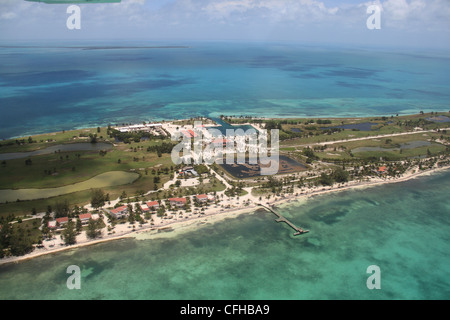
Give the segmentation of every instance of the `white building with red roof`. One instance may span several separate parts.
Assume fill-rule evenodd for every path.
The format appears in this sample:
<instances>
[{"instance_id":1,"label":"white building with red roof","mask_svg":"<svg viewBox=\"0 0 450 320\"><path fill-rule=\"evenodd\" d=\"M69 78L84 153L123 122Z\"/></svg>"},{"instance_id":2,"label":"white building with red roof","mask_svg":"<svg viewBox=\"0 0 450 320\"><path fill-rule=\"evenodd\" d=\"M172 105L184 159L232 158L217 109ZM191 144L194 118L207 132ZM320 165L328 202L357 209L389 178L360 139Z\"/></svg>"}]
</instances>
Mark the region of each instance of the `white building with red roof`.
<instances>
[{"instance_id":1,"label":"white building with red roof","mask_svg":"<svg viewBox=\"0 0 450 320\"><path fill-rule=\"evenodd\" d=\"M116 218L121 218L127 215L128 213L128 206L121 206L114 209L110 210L110 214Z\"/></svg>"},{"instance_id":2,"label":"white building with red roof","mask_svg":"<svg viewBox=\"0 0 450 320\"><path fill-rule=\"evenodd\" d=\"M82 224L87 224L91 218L92 217L91 213L87 213L85 214L81 214L80 213L79 218Z\"/></svg>"},{"instance_id":3,"label":"white building with red roof","mask_svg":"<svg viewBox=\"0 0 450 320\"><path fill-rule=\"evenodd\" d=\"M147 207L151 210L155 210L159 209L160 206L158 201L151 201L146 203Z\"/></svg>"},{"instance_id":4,"label":"white building with red roof","mask_svg":"<svg viewBox=\"0 0 450 320\"><path fill-rule=\"evenodd\" d=\"M57 218L55 219L58 224L62 226L63 225L67 224L69 220L69 218L67 217L60 217L62 218Z\"/></svg>"},{"instance_id":5,"label":"white building with red roof","mask_svg":"<svg viewBox=\"0 0 450 320\"><path fill-rule=\"evenodd\" d=\"M171 206L176 206L181 207L185 205L186 203L186 198L170 198L169 201Z\"/></svg>"},{"instance_id":6,"label":"white building with red roof","mask_svg":"<svg viewBox=\"0 0 450 320\"><path fill-rule=\"evenodd\" d=\"M199 194L201 195L197 195L195 196L196 200L196 201L201 202L207 202L208 200L208 196L205 194Z\"/></svg>"}]
</instances>

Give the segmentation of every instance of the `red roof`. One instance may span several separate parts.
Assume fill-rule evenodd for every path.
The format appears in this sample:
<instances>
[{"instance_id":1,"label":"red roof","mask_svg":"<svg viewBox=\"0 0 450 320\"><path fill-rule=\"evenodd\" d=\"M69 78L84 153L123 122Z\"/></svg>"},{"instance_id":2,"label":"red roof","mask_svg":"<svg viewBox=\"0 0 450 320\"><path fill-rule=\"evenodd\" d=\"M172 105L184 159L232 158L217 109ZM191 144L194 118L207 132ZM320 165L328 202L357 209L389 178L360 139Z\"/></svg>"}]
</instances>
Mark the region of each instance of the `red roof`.
<instances>
[{"instance_id":1,"label":"red roof","mask_svg":"<svg viewBox=\"0 0 450 320\"><path fill-rule=\"evenodd\" d=\"M121 206L117 208L110 210L112 211L110 212L115 214L123 211L127 209L127 206Z\"/></svg>"},{"instance_id":2,"label":"red roof","mask_svg":"<svg viewBox=\"0 0 450 320\"><path fill-rule=\"evenodd\" d=\"M194 131L189 129L190 130L186 130L194 137L196 137L197 136L195 132Z\"/></svg>"},{"instance_id":3,"label":"red roof","mask_svg":"<svg viewBox=\"0 0 450 320\"><path fill-rule=\"evenodd\" d=\"M191 138L192 138L192 134L185 130L181 130L181 131L186 137Z\"/></svg>"},{"instance_id":4,"label":"red roof","mask_svg":"<svg viewBox=\"0 0 450 320\"><path fill-rule=\"evenodd\" d=\"M152 202L148 202L146 203L148 207L157 206L159 206L159 202L157 201L150 201Z\"/></svg>"},{"instance_id":5,"label":"red roof","mask_svg":"<svg viewBox=\"0 0 450 320\"><path fill-rule=\"evenodd\" d=\"M378 171L381 172L385 172L386 168L386 166L382 166L384 167L379 167Z\"/></svg>"},{"instance_id":6,"label":"red roof","mask_svg":"<svg viewBox=\"0 0 450 320\"><path fill-rule=\"evenodd\" d=\"M199 199L203 199L207 198L207 195L206 194L203 194L195 196Z\"/></svg>"},{"instance_id":7,"label":"red roof","mask_svg":"<svg viewBox=\"0 0 450 320\"><path fill-rule=\"evenodd\" d=\"M172 202L181 202L185 203L186 202L186 198L170 198L169 201Z\"/></svg>"},{"instance_id":8,"label":"red roof","mask_svg":"<svg viewBox=\"0 0 450 320\"><path fill-rule=\"evenodd\" d=\"M84 214L80 214L79 216L80 220L86 219L90 219L91 217L91 213L88 213Z\"/></svg>"},{"instance_id":9,"label":"red roof","mask_svg":"<svg viewBox=\"0 0 450 320\"><path fill-rule=\"evenodd\" d=\"M58 218L55 220L59 223L68 222L69 218L67 217L61 217L63 218Z\"/></svg>"}]
</instances>

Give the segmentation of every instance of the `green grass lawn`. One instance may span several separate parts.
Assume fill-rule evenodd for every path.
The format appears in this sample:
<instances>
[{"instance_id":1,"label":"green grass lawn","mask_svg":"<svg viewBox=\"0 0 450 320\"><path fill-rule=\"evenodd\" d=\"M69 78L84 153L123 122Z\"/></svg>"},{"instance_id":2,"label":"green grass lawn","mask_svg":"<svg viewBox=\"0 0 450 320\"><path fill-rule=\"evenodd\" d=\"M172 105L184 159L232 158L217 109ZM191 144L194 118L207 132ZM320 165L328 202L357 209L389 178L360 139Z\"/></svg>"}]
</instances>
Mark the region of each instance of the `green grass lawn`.
<instances>
[{"instance_id":1,"label":"green grass lawn","mask_svg":"<svg viewBox=\"0 0 450 320\"><path fill-rule=\"evenodd\" d=\"M420 132L415 134L385 138L380 138L358 141L344 142L328 145L328 149L322 152L314 152L321 160L333 159L345 160L361 158L362 159L383 157L392 160L399 160L412 157L425 156L429 151L432 155L446 150L447 146L433 142L428 146L424 146L408 149L399 147L402 145L419 141L426 142L433 138L439 138L441 134ZM377 147L386 150L356 152L358 147L359 149L364 147ZM351 157L349 151L353 153L354 157ZM448 137L448 134L442 134L443 135Z\"/></svg>"},{"instance_id":2,"label":"green grass lawn","mask_svg":"<svg viewBox=\"0 0 450 320\"><path fill-rule=\"evenodd\" d=\"M21 189L12 190L14 189L0 190L0 202L10 202L18 200L16 199L25 200L32 200L52 197L94 188L105 188L113 186L123 185L132 183L139 177L139 173L119 171L109 171L111 172L106 172L84 181L60 187L52 188Z\"/></svg>"},{"instance_id":3,"label":"green grass lawn","mask_svg":"<svg viewBox=\"0 0 450 320\"><path fill-rule=\"evenodd\" d=\"M303 134L313 133L310 136L285 140L280 142L280 148L286 148L298 145L303 145L322 142L328 142L332 143L334 141L390 134L403 132L412 130L414 126L410 127L401 126L397 123L408 121L415 121L437 115L444 115L448 116L448 113L441 112L433 115L429 113L421 115L420 114L396 117L388 117L384 118L380 117L358 118L354 118L338 119L330 118L332 124L319 124L315 123L311 124L305 124L309 119L287 119L290 121L300 121L302 124L283 124L282 126L283 130L290 132L292 127L301 129ZM343 131L330 134L331 135L324 134L320 127L330 127L345 124L350 124L363 123L366 122L371 122L378 123L378 125L373 127L371 131L355 131L347 129ZM428 123L424 126L424 130L450 127L450 123ZM311 126L316 127L316 130L307 130Z\"/></svg>"},{"instance_id":4,"label":"green grass lawn","mask_svg":"<svg viewBox=\"0 0 450 320\"><path fill-rule=\"evenodd\" d=\"M69 185L75 183L85 181L99 174L112 171L124 171L144 169L150 169L158 165L165 167L173 165L170 155L164 154L160 158L154 153L147 152L147 147L158 142L151 141L137 144L131 144L132 150L129 145L121 145L109 151L103 157L97 152L78 151L74 152L65 152L47 155L35 156L31 158L32 162L31 165L26 165L26 159L20 159L8 160L4 163L0 165L0 189L43 188L51 188Z\"/></svg>"},{"instance_id":5,"label":"green grass lawn","mask_svg":"<svg viewBox=\"0 0 450 320\"><path fill-rule=\"evenodd\" d=\"M160 181L157 188L170 179L171 169L174 165L169 154L163 154L160 158L155 152L148 152L147 147L170 141L156 139L127 144L117 142L114 147L103 155L96 151L81 151L54 153L46 155L34 156L30 158L7 160L0 164L0 189L31 189L40 188L45 193L44 189L51 188L68 187L67 193L40 200L21 201L17 202L17 198L12 202L0 204L0 215L7 215L11 213L15 215L29 214L34 207L38 212L46 212L48 204L51 206L58 202L67 200L71 205L83 205L90 202L91 190L80 190L86 188L94 188L100 186L95 181L95 177L108 172L122 172L126 174L134 173L133 184L124 175L123 185L117 186L121 181L104 181L104 191L110 194L110 200L118 198L124 190L129 196L134 196L140 192L146 192L155 188L154 179L160 169ZM0 149L0 153L30 151L56 144L82 142L87 141L78 138L80 133L87 134L91 133L106 136L106 128L101 128L100 133L95 129L83 129L36 136L31 137L38 143L27 143L20 145L5 146L5 141ZM40 142L48 139L56 140L51 142ZM163 172L164 168L168 168L168 175ZM26 163L26 159L31 159L31 165Z\"/></svg>"},{"instance_id":6,"label":"green grass lawn","mask_svg":"<svg viewBox=\"0 0 450 320\"><path fill-rule=\"evenodd\" d=\"M107 128L101 128L99 133L96 128L90 128L88 129L82 129L51 133L31 136L33 143L28 143L28 136L22 138L5 140L0 143L0 153L21 152L25 152L32 151L63 143L89 142L89 137L80 137L80 133L82 135L97 134L99 141L113 143L114 139L109 138L106 134ZM18 144L6 145L10 142L14 142L22 139L26 140L24 144Z\"/></svg>"}]
</instances>

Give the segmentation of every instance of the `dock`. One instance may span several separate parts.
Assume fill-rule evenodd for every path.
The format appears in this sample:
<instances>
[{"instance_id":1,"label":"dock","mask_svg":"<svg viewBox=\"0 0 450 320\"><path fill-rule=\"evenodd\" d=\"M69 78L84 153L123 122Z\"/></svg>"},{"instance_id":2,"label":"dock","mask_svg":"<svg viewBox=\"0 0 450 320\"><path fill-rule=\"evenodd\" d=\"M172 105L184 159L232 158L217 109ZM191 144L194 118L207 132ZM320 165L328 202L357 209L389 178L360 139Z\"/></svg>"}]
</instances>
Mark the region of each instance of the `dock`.
<instances>
[{"instance_id":1,"label":"dock","mask_svg":"<svg viewBox=\"0 0 450 320\"><path fill-rule=\"evenodd\" d=\"M271 212L277 216L276 222L283 222L287 224L289 226L297 232L294 233L294 237L295 236L310 232L308 231L310 230L303 230L302 228L298 227L291 222L286 218L272 208L268 206L262 204L258 204L262 207Z\"/></svg>"}]
</instances>

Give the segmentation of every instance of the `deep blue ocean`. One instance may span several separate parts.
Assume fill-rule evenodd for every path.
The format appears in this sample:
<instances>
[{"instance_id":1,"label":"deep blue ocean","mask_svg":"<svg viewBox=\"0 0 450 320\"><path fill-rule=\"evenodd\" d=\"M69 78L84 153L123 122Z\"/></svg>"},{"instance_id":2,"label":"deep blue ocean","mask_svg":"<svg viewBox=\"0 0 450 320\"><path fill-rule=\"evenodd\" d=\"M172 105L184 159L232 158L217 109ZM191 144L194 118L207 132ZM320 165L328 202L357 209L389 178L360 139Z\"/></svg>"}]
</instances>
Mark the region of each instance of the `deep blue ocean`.
<instances>
[{"instance_id":1,"label":"deep blue ocean","mask_svg":"<svg viewBox=\"0 0 450 320\"><path fill-rule=\"evenodd\" d=\"M163 239L121 240L46 256L15 264L0 266L0 299L417 299L450 299L450 202L450 172L446 172L399 183L359 190L339 192L281 206L279 210L294 223L312 232L293 238L291 229L275 222L272 214L260 211L200 227L196 230ZM100 125L187 118L199 116L240 115L275 117L320 117L385 116L432 111L448 111L450 107L450 56L442 53L304 46L283 44L189 43L183 48L105 48L105 43L56 44L51 43L38 47L0 46L0 139ZM68 290L66 268L77 264L81 269L82 290ZM366 285L369 265L378 265L381 271L381 290L369 290ZM155 44L139 43L142 47Z\"/></svg>"},{"instance_id":2,"label":"deep blue ocean","mask_svg":"<svg viewBox=\"0 0 450 320\"><path fill-rule=\"evenodd\" d=\"M85 127L105 126L109 124L189 118L198 116L241 115L275 117L338 117L407 114L430 111L448 111L450 94L450 54L391 50L307 46L283 44L233 43L178 43L176 48L148 48L158 43L128 43L114 44L98 42L69 44L52 42L47 44L26 43L16 44L4 43L0 50L0 139Z\"/></svg>"}]
</instances>

